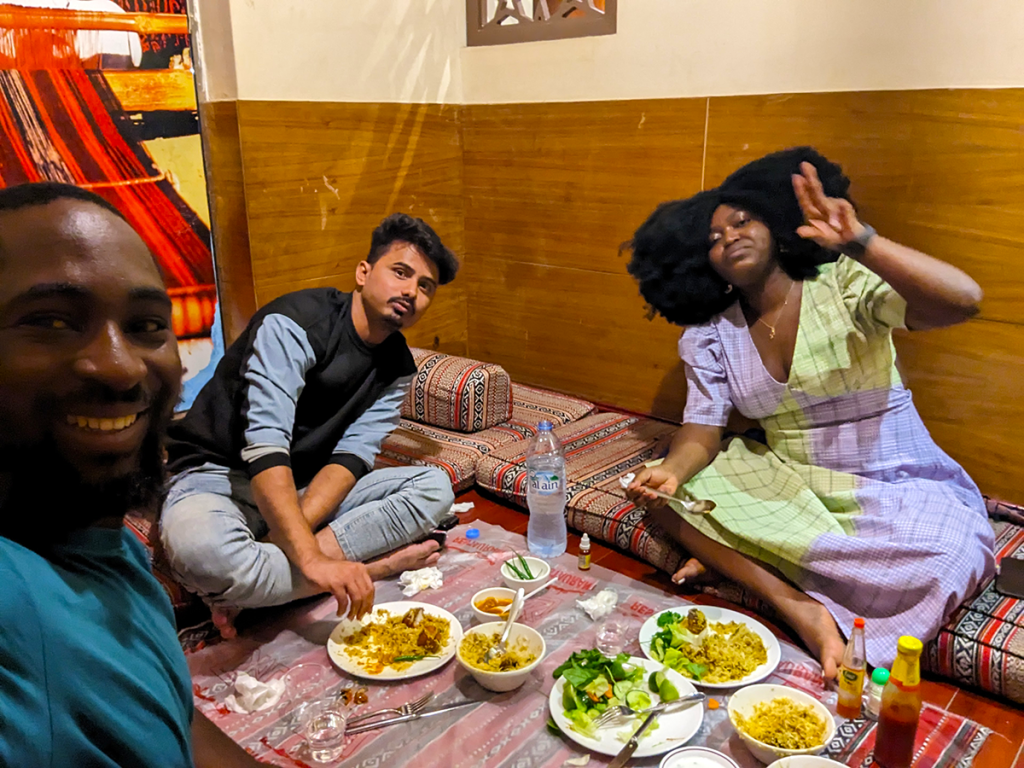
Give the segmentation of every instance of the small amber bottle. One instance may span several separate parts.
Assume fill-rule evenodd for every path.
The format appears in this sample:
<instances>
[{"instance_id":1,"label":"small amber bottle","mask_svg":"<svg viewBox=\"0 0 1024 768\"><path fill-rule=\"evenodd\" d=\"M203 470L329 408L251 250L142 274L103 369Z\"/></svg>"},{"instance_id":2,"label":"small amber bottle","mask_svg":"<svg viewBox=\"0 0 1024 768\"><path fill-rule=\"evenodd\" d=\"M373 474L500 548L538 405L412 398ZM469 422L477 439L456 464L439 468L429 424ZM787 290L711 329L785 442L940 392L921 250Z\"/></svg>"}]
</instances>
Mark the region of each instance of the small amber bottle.
<instances>
[{"instance_id":1,"label":"small amber bottle","mask_svg":"<svg viewBox=\"0 0 1024 768\"><path fill-rule=\"evenodd\" d=\"M578 568L581 570L589 570L591 566L591 556L590 552L591 548L590 540L588 534L584 533L581 539L580 544L578 558Z\"/></svg>"}]
</instances>

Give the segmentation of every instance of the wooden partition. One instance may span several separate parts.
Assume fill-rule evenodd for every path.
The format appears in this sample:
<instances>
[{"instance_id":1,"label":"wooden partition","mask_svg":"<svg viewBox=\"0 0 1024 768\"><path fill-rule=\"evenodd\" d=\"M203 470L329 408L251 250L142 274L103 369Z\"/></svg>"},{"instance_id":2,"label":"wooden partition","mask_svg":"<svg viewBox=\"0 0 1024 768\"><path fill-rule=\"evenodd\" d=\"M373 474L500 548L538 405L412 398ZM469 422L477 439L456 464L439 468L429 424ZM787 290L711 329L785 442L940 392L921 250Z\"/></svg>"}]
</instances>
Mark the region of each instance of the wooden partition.
<instances>
[{"instance_id":1,"label":"wooden partition","mask_svg":"<svg viewBox=\"0 0 1024 768\"><path fill-rule=\"evenodd\" d=\"M403 211L427 220L455 253L463 254L462 160L458 108L433 105L246 102L238 103L239 132L243 159L253 281L259 306L282 294L302 288L328 286L352 290L355 265L368 254L371 230L390 212ZM467 353L466 279L440 289L425 319L406 334L411 344L458 354Z\"/></svg>"},{"instance_id":2,"label":"wooden partition","mask_svg":"<svg viewBox=\"0 0 1024 768\"><path fill-rule=\"evenodd\" d=\"M676 348L679 329L645 317L643 303L617 249L657 203L715 185L737 166L773 150L810 143L847 168L863 217L887 235L963 267L980 282L987 294L980 317L958 328L908 335L898 340L906 373L920 410L937 441L969 470L986 493L1024 501L1024 477L1017 465L1018 432L1024 424L1024 399L1018 391L1024 378L1024 228L1024 90L829 93L825 94L563 104L474 106L465 108L463 123L470 354L503 364L515 378L678 421L686 395Z\"/></svg>"},{"instance_id":3,"label":"wooden partition","mask_svg":"<svg viewBox=\"0 0 1024 768\"><path fill-rule=\"evenodd\" d=\"M366 253L371 229L389 212L402 209L427 219L464 261L459 279L442 290L426 318L408 334L411 343L501 363L516 380L679 421L686 389L675 346L681 330L659 319L650 320L618 248L658 203L716 185L731 169L772 150L812 143L847 169L863 217L885 234L961 266L978 279L986 293L981 316L960 327L899 337L903 367L922 415L938 442L970 471L986 493L1024 502L1024 476L1017 467L1018 430L1024 423L1024 316L1024 270L1019 269L1024 241L1024 90L821 93L817 94L609 102L464 106L240 102L237 115L253 287L257 305L297 288L325 285L351 289L353 267Z\"/></svg>"}]
</instances>

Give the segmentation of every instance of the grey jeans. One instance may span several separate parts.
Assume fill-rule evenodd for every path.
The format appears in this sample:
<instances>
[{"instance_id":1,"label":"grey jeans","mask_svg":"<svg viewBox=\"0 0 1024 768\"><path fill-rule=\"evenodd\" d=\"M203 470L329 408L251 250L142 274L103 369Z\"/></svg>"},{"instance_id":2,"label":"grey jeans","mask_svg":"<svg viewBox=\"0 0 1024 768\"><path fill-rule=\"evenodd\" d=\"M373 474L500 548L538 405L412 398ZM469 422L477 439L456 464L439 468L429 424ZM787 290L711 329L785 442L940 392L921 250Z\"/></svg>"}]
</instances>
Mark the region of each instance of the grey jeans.
<instances>
[{"instance_id":1,"label":"grey jeans","mask_svg":"<svg viewBox=\"0 0 1024 768\"><path fill-rule=\"evenodd\" d=\"M176 578L188 589L197 593L210 605L244 608L278 605L319 592L306 581L278 546L261 540L269 530L253 499L250 484L245 473L209 463L172 477L160 522L161 542ZM448 475L438 468L402 467L375 470L359 479L327 524L349 560L364 562L423 538L448 514L454 497Z\"/></svg>"}]
</instances>

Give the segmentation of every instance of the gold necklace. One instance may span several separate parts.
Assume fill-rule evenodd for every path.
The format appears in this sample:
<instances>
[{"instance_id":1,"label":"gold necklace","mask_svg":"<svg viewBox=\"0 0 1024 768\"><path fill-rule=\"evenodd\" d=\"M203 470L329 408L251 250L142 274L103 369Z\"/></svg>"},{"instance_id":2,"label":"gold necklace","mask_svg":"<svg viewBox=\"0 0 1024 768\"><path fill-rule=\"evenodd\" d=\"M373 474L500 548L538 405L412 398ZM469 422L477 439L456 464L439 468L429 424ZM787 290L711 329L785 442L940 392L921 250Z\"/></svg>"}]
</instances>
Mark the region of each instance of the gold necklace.
<instances>
[{"instance_id":1,"label":"gold necklace","mask_svg":"<svg viewBox=\"0 0 1024 768\"><path fill-rule=\"evenodd\" d=\"M787 304L796 281L792 281L783 304L776 313L775 320L776 325L771 325L759 316L757 320L769 329L769 340L775 340L777 323L780 317Z\"/></svg>"}]
</instances>

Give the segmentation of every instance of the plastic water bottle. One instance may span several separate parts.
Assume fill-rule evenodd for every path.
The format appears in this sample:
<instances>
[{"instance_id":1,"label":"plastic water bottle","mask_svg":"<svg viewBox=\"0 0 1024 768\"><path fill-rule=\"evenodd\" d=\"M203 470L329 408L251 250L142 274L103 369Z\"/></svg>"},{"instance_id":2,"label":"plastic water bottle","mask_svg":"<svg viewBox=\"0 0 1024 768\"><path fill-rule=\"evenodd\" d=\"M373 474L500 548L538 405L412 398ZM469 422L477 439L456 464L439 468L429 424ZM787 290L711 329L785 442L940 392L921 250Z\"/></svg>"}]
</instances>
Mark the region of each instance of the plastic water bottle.
<instances>
[{"instance_id":1,"label":"plastic water bottle","mask_svg":"<svg viewBox=\"0 0 1024 768\"><path fill-rule=\"evenodd\" d=\"M527 535L528 546L531 553L544 558L553 558L566 552L567 530L564 512L566 503L565 462L561 444L548 421L542 421L538 426L538 433L531 441L526 454L528 478L527 501L530 514Z\"/></svg>"}]
</instances>

